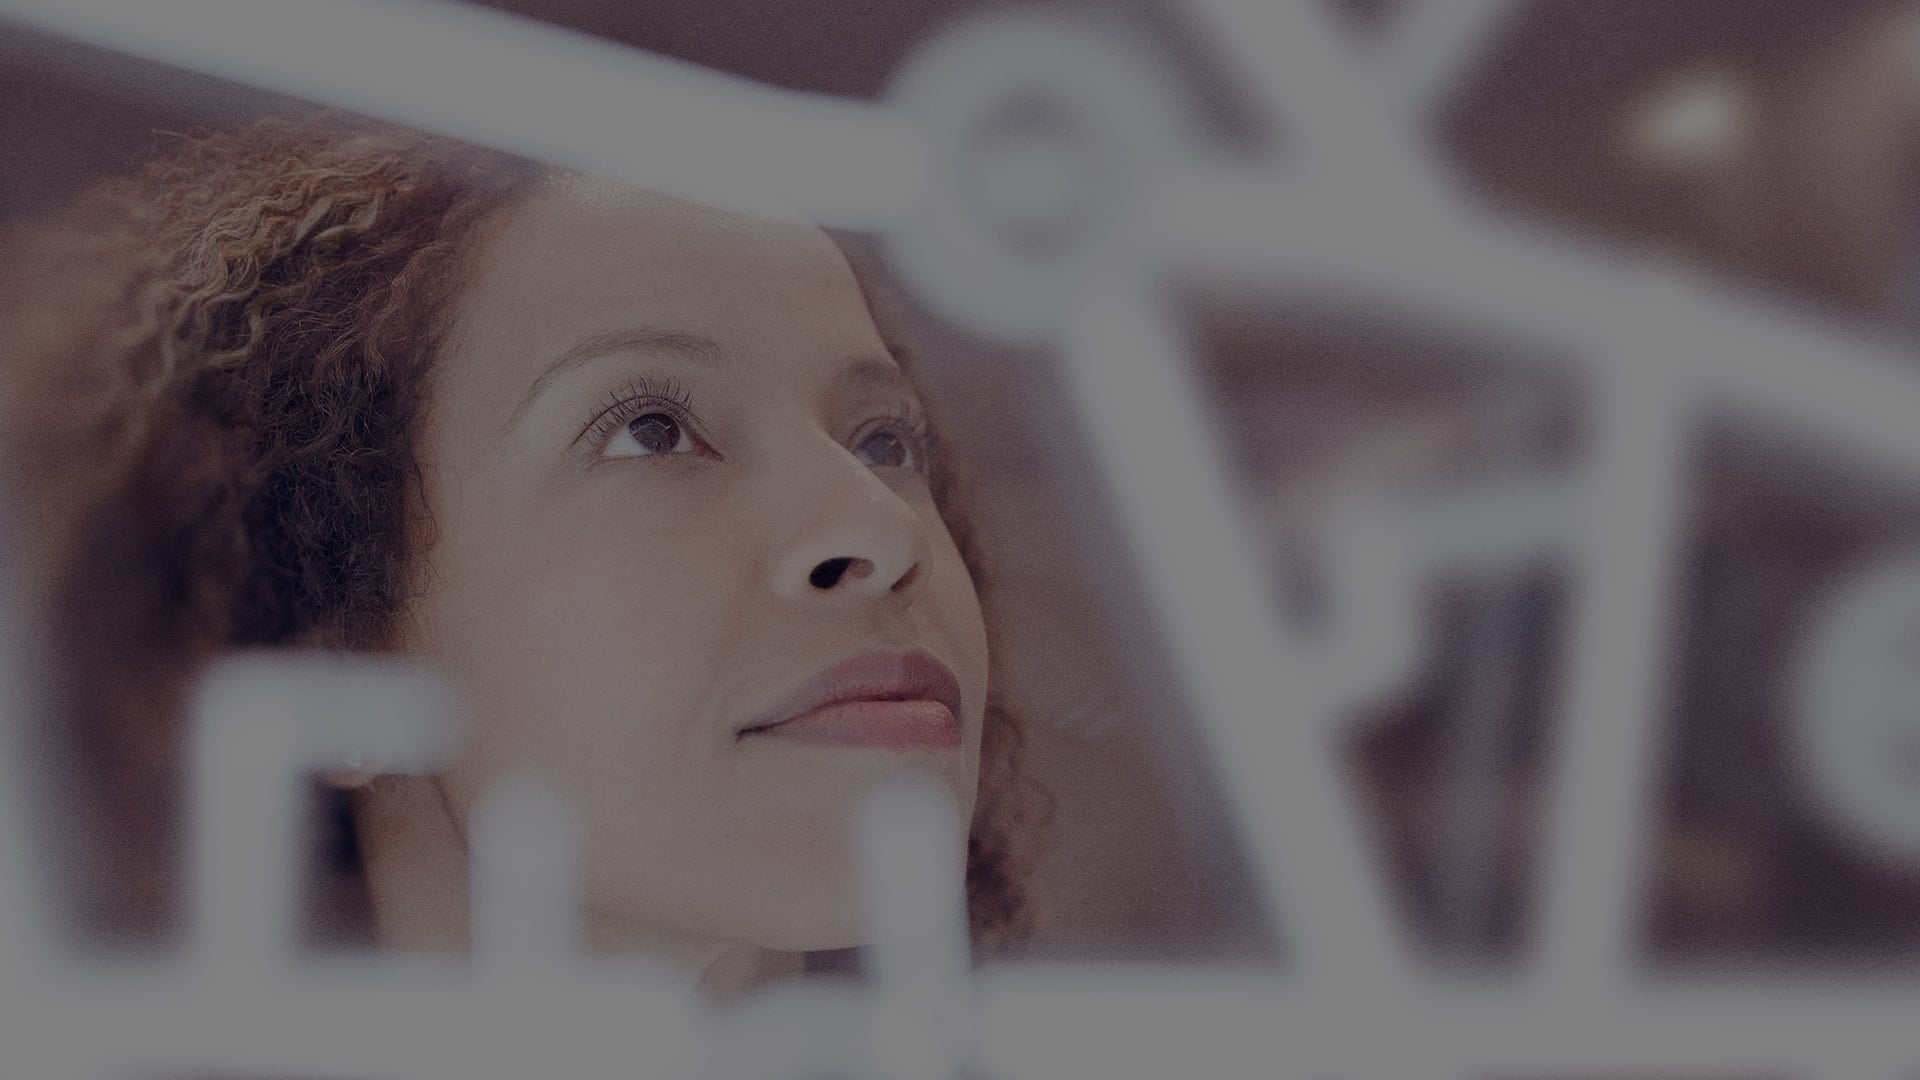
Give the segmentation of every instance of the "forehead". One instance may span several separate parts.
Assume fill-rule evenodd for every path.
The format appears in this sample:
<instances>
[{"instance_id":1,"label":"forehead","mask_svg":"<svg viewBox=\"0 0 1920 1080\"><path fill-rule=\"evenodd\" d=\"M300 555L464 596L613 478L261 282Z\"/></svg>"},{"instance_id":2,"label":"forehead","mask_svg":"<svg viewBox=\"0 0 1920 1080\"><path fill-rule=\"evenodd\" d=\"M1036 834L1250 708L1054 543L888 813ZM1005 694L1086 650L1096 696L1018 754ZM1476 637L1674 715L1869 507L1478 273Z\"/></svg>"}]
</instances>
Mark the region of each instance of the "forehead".
<instances>
[{"instance_id":1,"label":"forehead","mask_svg":"<svg viewBox=\"0 0 1920 1080\"><path fill-rule=\"evenodd\" d=\"M748 218L608 181L572 177L550 180L493 224L476 247L455 329L455 351L470 355L487 369L473 374L517 377L588 336L639 326L710 337L744 358L775 362L881 351L878 334L857 281L841 252L823 232L810 226Z\"/></svg>"}]
</instances>

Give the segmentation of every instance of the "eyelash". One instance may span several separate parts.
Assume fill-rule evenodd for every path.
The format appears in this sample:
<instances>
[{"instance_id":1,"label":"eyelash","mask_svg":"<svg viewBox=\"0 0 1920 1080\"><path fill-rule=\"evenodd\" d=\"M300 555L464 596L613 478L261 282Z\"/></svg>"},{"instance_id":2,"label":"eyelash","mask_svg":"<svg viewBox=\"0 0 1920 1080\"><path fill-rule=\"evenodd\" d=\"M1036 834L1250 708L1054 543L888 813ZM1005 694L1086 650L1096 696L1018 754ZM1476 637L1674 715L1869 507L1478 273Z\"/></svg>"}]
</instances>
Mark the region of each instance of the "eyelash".
<instances>
[{"instance_id":1,"label":"eyelash","mask_svg":"<svg viewBox=\"0 0 1920 1080\"><path fill-rule=\"evenodd\" d=\"M690 395L676 379L669 377L656 384L644 378L629 384L626 388L612 392L600 411L581 433L575 443L588 442L597 452L621 427L649 411L667 412L681 426L691 431L698 430L691 420L694 409Z\"/></svg>"},{"instance_id":2,"label":"eyelash","mask_svg":"<svg viewBox=\"0 0 1920 1080\"><path fill-rule=\"evenodd\" d=\"M620 428L650 411L665 411L681 426L697 434L697 426L691 421L694 410L691 396L676 379L668 377L656 383L643 378L611 393L600 410L576 439L576 444L584 442L599 451ZM910 399L902 398L885 413L876 417L861 429L859 440L888 425L905 436L920 473L930 473L939 454L939 440L920 406Z\"/></svg>"},{"instance_id":3,"label":"eyelash","mask_svg":"<svg viewBox=\"0 0 1920 1080\"><path fill-rule=\"evenodd\" d=\"M915 463L914 470L924 475L931 474L939 457L939 445L936 433L920 407L910 399L902 398L894 404L889 412L875 418L861 428L855 440L855 448L869 436L881 428L889 426L904 435Z\"/></svg>"}]
</instances>

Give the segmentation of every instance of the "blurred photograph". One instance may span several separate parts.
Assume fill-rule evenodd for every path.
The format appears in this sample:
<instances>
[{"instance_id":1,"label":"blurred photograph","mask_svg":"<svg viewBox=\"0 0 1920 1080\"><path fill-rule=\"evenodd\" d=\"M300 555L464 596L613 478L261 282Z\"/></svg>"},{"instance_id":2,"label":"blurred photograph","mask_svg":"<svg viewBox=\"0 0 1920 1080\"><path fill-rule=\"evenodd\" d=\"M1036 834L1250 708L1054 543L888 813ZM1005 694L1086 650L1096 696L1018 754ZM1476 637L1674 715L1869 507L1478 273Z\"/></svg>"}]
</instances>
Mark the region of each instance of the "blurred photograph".
<instances>
[{"instance_id":1,"label":"blurred photograph","mask_svg":"<svg viewBox=\"0 0 1920 1080\"><path fill-rule=\"evenodd\" d=\"M1907 0L1084 0L1068 4L727 0L0 0L0 1075L67 1077L639 1076L741 1080L1441 1075L1466 1080L1913 1076L1920 931L1920 8Z\"/></svg>"}]
</instances>

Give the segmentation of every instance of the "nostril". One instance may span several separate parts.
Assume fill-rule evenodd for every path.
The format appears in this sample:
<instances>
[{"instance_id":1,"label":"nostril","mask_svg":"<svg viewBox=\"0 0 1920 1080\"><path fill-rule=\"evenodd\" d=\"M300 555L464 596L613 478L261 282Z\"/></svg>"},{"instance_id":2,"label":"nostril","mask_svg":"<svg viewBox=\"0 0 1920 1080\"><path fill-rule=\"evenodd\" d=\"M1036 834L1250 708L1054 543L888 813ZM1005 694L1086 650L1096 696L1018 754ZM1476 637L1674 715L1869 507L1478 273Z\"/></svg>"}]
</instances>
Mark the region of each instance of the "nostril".
<instances>
[{"instance_id":1,"label":"nostril","mask_svg":"<svg viewBox=\"0 0 1920 1080\"><path fill-rule=\"evenodd\" d=\"M830 590L848 579L858 580L870 577L876 573L877 567L872 560L854 557L838 557L821 562L809 573L809 582L815 589Z\"/></svg>"},{"instance_id":2,"label":"nostril","mask_svg":"<svg viewBox=\"0 0 1920 1080\"><path fill-rule=\"evenodd\" d=\"M815 567L809 577L810 583L816 588L824 590L832 589L851 571L856 577L861 575L855 565L866 561L844 557L826 560Z\"/></svg>"},{"instance_id":3,"label":"nostril","mask_svg":"<svg viewBox=\"0 0 1920 1080\"><path fill-rule=\"evenodd\" d=\"M902 592L910 588L921 574L921 564L915 563L903 576L890 587L893 592Z\"/></svg>"},{"instance_id":4,"label":"nostril","mask_svg":"<svg viewBox=\"0 0 1920 1080\"><path fill-rule=\"evenodd\" d=\"M835 558L823 562L814 568L810 575L810 583L816 588L824 590L833 588L845 573L851 562L849 558Z\"/></svg>"}]
</instances>

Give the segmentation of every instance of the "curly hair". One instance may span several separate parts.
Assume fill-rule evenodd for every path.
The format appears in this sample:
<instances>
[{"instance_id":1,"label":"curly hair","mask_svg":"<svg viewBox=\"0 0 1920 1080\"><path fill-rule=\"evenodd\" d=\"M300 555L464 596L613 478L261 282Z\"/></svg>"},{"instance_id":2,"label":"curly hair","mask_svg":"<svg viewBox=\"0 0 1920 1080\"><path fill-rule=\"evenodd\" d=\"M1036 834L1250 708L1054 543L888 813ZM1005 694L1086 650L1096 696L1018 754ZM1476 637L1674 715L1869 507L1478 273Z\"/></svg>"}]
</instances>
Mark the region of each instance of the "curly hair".
<instances>
[{"instance_id":1,"label":"curly hair","mask_svg":"<svg viewBox=\"0 0 1920 1080\"><path fill-rule=\"evenodd\" d=\"M18 471L8 479L33 604L44 616L48 695L62 721L59 749L76 784L80 843L70 850L69 882L82 927L145 939L175 923L183 704L194 674L221 651L254 646L381 650L409 594L421 485L413 441L469 254L486 222L524 196L548 168L479 147L329 112L192 137L167 135L134 173L98 184L54 214L0 236L9 257L0 269L0 422ZM1016 942L1032 925L1024 877L1046 796L1023 767L1024 726L996 693L983 731L980 798L969 845L967 880L975 944L984 950ZM936 477L936 497L977 579L984 577L950 474Z\"/></svg>"}]
</instances>

